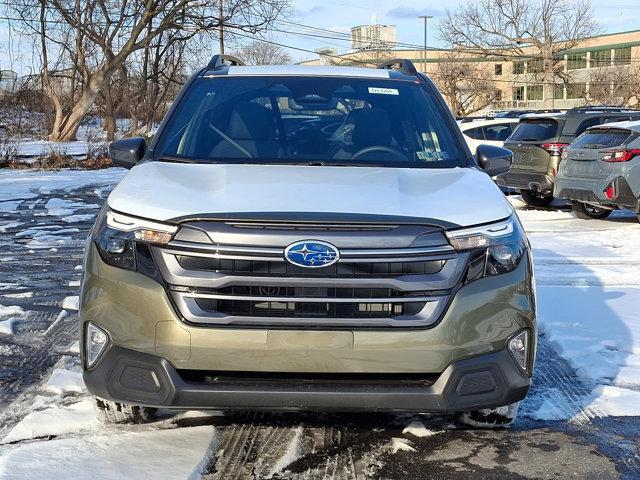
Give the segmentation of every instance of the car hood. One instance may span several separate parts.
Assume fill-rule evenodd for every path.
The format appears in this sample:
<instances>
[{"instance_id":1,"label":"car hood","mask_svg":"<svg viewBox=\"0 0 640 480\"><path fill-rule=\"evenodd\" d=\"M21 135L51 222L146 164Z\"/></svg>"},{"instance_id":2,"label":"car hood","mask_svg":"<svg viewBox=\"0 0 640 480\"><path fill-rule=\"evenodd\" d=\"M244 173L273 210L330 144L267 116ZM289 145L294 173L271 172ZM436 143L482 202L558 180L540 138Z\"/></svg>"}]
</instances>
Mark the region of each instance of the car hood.
<instances>
[{"instance_id":1,"label":"car hood","mask_svg":"<svg viewBox=\"0 0 640 480\"><path fill-rule=\"evenodd\" d=\"M228 164L180 164L164 162L145 162L134 167L109 196L108 205L119 212L160 221L178 221L182 219L209 218L291 219L298 218L302 220L336 216L346 219L363 218L374 215L382 219L416 221L450 227L467 226L495 221L508 217L513 210L498 188L484 172L470 168L438 169Z\"/></svg>"}]
</instances>

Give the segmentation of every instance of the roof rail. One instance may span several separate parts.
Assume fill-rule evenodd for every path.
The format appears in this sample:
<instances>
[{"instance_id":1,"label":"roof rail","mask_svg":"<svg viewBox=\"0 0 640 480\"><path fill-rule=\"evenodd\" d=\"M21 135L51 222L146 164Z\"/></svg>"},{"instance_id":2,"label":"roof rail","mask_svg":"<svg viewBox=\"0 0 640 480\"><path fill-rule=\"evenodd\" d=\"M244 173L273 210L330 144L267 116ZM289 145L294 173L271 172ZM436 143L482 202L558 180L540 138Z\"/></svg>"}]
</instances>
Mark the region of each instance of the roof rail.
<instances>
[{"instance_id":1,"label":"roof rail","mask_svg":"<svg viewBox=\"0 0 640 480\"><path fill-rule=\"evenodd\" d=\"M624 107L608 105L583 105L585 106L574 107L569 110L574 111L597 110L603 110L616 112L617 111L624 111L635 110L634 108L628 107Z\"/></svg>"},{"instance_id":2,"label":"roof rail","mask_svg":"<svg viewBox=\"0 0 640 480\"><path fill-rule=\"evenodd\" d=\"M380 64L377 68L382 69L393 70L397 70L404 74L414 76L419 75L412 61L407 59L393 59L384 62Z\"/></svg>"},{"instance_id":3,"label":"roof rail","mask_svg":"<svg viewBox=\"0 0 640 480\"><path fill-rule=\"evenodd\" d=\"M213 69L213 70L221 68L225 66L245 66L245 63L236 57L230 55L220 54L215 54L211 59L207 66L208 69Z\"/></svg>"}]
</instances>

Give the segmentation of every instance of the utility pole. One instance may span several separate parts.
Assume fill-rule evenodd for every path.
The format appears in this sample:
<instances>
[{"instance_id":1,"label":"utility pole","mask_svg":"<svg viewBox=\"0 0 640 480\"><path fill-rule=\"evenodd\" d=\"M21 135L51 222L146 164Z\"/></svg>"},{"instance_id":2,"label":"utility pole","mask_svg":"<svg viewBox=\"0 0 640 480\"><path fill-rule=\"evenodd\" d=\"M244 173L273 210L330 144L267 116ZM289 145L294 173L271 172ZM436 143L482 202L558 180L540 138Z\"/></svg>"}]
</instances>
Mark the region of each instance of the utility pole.
<instances>
[{"instance_id":1,"label":"utility pole","mask_svg":"<svg viewBox=\"0 0 640 480\"><path fill-rule=\"evenodd\" d=\"M219 0L219 51L220 55L225 53L224 46L224 17L223 0Z\"/></svg>"},{"instance_id":2,"label":"utility pole","mask_svg":"<svg viewBox=\"0 0 640 480\"><path fill-rule=\"evenodd\" d=\"M424 19L424 50L423 54L424 58L424 73L427 73L427 56L428 34L428 20L432 18L433 18L433 16L427 15L423 15L418 17Z\"/></svg>"}]
</instances>

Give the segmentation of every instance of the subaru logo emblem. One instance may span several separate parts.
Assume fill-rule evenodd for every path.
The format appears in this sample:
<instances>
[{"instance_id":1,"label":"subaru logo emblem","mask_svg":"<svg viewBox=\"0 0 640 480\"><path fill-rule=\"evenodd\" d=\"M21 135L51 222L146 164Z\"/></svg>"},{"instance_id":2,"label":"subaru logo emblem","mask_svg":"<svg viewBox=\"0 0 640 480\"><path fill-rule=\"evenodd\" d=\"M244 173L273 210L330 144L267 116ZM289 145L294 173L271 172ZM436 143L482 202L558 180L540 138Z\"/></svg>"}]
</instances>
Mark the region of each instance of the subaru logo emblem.
<instances>
[{"instance_id":1,"label":"subaru logo emblem","mask_svg":"<svg viewBox=\"0 0 640 480\"><path fill-rule=\"evenodd\" d=\"M325 242L313 240L306 240L293 243L286 248L284 254L286 260L292 264L297 266L309 268L317 268L329 266L337 262L339 258L339 250L334 246Z\"/></svg>"}]
</instances>

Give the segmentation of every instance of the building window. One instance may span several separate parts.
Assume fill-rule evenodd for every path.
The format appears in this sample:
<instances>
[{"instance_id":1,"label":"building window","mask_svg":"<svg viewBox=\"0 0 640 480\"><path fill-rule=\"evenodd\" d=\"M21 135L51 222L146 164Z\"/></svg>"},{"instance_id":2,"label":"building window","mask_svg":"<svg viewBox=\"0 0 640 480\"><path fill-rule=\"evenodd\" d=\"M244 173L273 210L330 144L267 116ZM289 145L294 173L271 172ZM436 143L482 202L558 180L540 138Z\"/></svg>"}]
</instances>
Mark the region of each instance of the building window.
<instances>
[{"instance_id":1,"label":"building window","mask_svg":"<svg viewBox=\"0 0 640 480\"><path fill-rule=\"evenodd\" d=\"M554 88L554 99L558 99L559 100L564 99L564 85L560 84L562 85L555 85Z\"/></svg>"},{"instance_id":2,"label":"building window","mask_svg":"<svg viewBox=\"0 0 640 480\"><path fill-rule=\"evenodd\" d=\"M572 84L567 84L567 99L584 99L586 96L586 83L576 83Z\"/></svg>"},{"instance_id":3,"label":"building window","mask_svg":"<svg viewBox=\"0 0 640 480\"><path fill-rule=\"evenodd\" d=\"M539 73L543 72L543 60L541 59L532 59L534 60L529 60L527 63L527 73Z\"/></svg>"},{"instance_id":4,"label":"building window","mask_svg":"<svg viewBox=\"0 0 640 480\"><path fill-rule=\"evenodd\" d=\"M501 101L502 99L503 92L501 90L497 90L495 93L494 100L497 101Z\"/></svg>"},{"instance_id":5,"label":"building window","mask_svg":"<svg viewBox=\"0 0 640 480\"><path fill-rule=\"evenodd\" d=\"M525 99L525 87L523 86L518 86L520 87L515 87L513 90L513 100L516 101L520 101Z\"/></svg>"},{"instance_id":6,"label":"building window","mask_svg":"<svg viewBox=\"0 0 640 480\"><path fill-rule=\"evenodd\" d=\"M524 74L525 72L525 62L521 61L517 61L519 62L513 62L513 73L516 74Z\"/></svg>"},{"instance_id":7,"label":"building window","mask_svg":"<svg viewBox=\"0 0 640 480\"><path fill-rule=\"evenodd\" d=\"M611 65L611 49L604 50L599 50L590 52L590 68L606 67Z\"/></svg>"},{"instance_id":8,"label":"building window","mask_svg":"<svg viewBox=\"0 0 640 480\"><path fill-rule=\"evenodd\" d=\"M495 67L495 75L497 76L501 76L502 74L502 64L495 64L494 69Z\"/></svg>"},{"instance_id":9,"label":"building window","mask_svg":"<svg viewBox=\"0 0 640 480\"><path fill-rule=\"evenodd\" d=\"M587 68L587 53L576 53L574 54L569 54L567 57L567 70L583 69Z\"/></svg>"},{"instance_id":10,"label":"building window","mask_svg":"<svg viewBox=\"0 0 640 480\"><path fill-rule=\"evenodd\" d=\"M626 47L622 48L616 48L614 51L614 61L615 65L627 65L631 63L631 47Z\"/></svg>"},{"instance_id":11,"label":"building window","mask_svg":"<svg viewBox=\"0 0 640 480\"><path fill-rule=\"evenodd\" d=\"M542 100L543 98L543 86L541 85L532 85L528 87L527 94L528 100Z\"/></svg>"}]
</instances>

